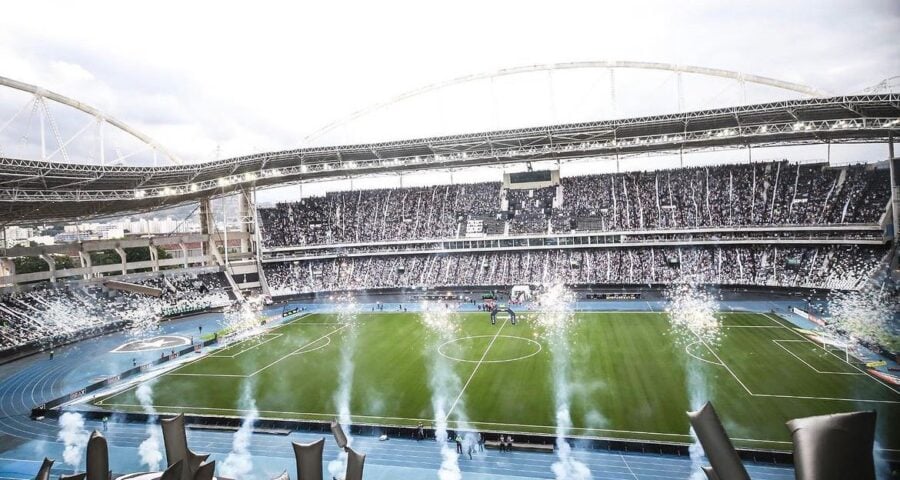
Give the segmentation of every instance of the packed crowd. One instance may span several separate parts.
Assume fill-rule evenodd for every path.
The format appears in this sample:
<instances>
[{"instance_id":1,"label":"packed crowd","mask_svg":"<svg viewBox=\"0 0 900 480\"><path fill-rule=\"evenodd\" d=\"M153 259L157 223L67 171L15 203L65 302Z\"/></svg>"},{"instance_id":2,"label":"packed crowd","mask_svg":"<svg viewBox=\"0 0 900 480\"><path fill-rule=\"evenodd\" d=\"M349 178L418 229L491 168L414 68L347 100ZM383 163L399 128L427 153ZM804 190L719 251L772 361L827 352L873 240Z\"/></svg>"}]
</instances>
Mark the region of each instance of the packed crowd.
<instances>
[{"instance_id":1,"label":"packed crowd","mask_svg":"<svg viewBox=\"0 0 900 480\"><path fill-rule=\"evenodd\" d=\"M688 278L703 283L730 285L751 285L845 289L859 289L878 267L886 252L883 248L847 246L811 247L754 246L750 247L701 247L619 248L522 251L433 255L429 254L338 258L265 264L265 271L273 296L307 292L401 287L405 288L564 283L574 284L665 284Z\"/></svg>"},{"instance_id":2,"label":"packed crowd","mask_svg":"<svg viewBox=\"0 0 900 480\"><path fill-rule=\"evenodd\" d=\"M455 237L467 216L497 213L500 202L500 186L497 182L438 186L338 192L330 192L324 197L306 198L298 202L278 204L276 208L258 210L265 245L270 247L330 243L352 243L388 240L404 240Z\"/></svg>"},{"instance_id":3,"label":"packed crowd","mask_svg":"<svg viewBox=\"0 0 900 480\"><path fill-rule=\"evenodd\" d=\"M126 327L133 323L156 319L165 308L202 305L208 307L230 305L229 291L223 273L215 273L163 275L124 281L163 289L163 293L159 298L120 290L113 291L96 284L85 286L45 286L0 295L0 351L39 341L49 345L62 342L70 338L116 326Z\"/></svg>"},{"instance_id":4,"label":"packed crowd","mask_svg":"<svg viewBox=\"0 0 900 480\"><path fill-rule=\"evenodd\" d=\"M635 172L622 174L563 178L561 182L565 201L553 216L553 231L585 230L598 227L602 230L629 230L756 225L799 225L875 223L884 212L889 199L889 182L886 170L864 165L833 168L821 164L807 165L778 162L772 163L690 168L652 172Z\"/></svg>"},{"instance_id":5,"label":"packed crowd","mask_svg":"<svg viewBox=\"0 0 900 480\"><path fill-rule=\"evenodd\" d=\"M711 227L775 225L869 224L877 222L885 210L889 197L889 176L885 169L866 165L839 167L778 162L569 177L563 178L559 186L529 190L501 190L500 183L488 183L327 193L326 197L315 197L258 210L265 246L270 247L463 237L467 235L466 220L500 216L507 226L484 228L486 234L517 234L580 231L611 231Z\"/></svg>"}]
</instances>

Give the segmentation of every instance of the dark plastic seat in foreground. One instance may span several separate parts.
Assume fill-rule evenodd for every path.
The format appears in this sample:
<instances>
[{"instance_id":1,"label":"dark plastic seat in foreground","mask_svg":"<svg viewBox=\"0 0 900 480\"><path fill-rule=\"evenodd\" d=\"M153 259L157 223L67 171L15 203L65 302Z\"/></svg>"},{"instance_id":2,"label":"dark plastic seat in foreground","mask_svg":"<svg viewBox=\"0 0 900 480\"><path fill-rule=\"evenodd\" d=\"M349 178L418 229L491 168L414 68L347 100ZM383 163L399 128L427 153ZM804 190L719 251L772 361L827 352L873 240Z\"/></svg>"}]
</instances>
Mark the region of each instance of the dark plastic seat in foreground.
<instances>
[{"instance_id":1,"label":"dark plastic seat in foreground","mask_svg":"<svg viewBox=\"0 0 900 480\"><path fill-rule=\"evenodd\" d=\"M362 480L363 476L363 471L366 455L358 453L348 446L344 449L348 453L348 458L346 472L344 480Z\"/></svg>"},{"instance_id":2,"label":"dark plastic seat in foreground","mask_svg":"<svg viewBox=\"0 0 900 480\"><path fill-rule=\"evenodd\" d=\"M690 422L716 475L721 479L736 480L749 480L750 478L745 468L724 429L711 403L707 402L699 410L692 412L687 412Z\"/></svg>"},{"instance_id":3,"label":"dark plastic seat in foreground","mask_svg":"<svg viewBox=\"0 0 900 480\"><path fill-rule=\"evenodd\" d=\"M211 461L201 465L197 470L193 476L193 480L211 480L214 478L215 470L215 461Z\"/></svg>"},{"instance_id":4,"label":"dark plastic seat in foreground","mask_svg":"<svg viewBox=\"0 0 900 480\"><path fill-rule=\"evenodd\" d=\"M55 461L45 457L41 465L35 478L35 480L50 480L50 471L54 462Z\"/></svg>"},{"instance_id":5,"label":"dark plastic seat in foreground","mask_svg":"<svg viewBox=\"0 0 900 480\"><path fill-rule=\"evenodd\" d=\"M108 445L102 434L95 430L92 432L88 441L86 455L86 472L67 476L60 476L60 480L111 480L111 474L109 467Z\"/></svg>"},{"instance_id":6,"label":"dark plastic seat in foreground","mask_svg":"<svg viewBox=\"0 0 900 480\"><path fill-rule=\"evenodd\" d=\"M325 439L323 438L314 442L307 444L292 443L297 465L297 470L298 480L322 480L323 460L322 462Z\"/></svg>"},{"instance_id":7,"label":"dark plastic seat in foreground","mask_svg":"<svg viewBox=\"0 0 900 480\"><path fill-rule=\"evenodd\" d=\"M344 449L348 443L346 435L343 430L341 425L335 420L332 420L330 424L330 428L333 434L335 440L337 444L340 449Z\"/></svg>"},{"instance_id":8,"label":"dark plastic seat in foreground","mask_svg":"<svg viewBox=\"0 0 900 480\"><path fill-rule=\"evenodd\" d=\"M208 458L208 454L202 455L194 453L188 448L185 427L184 414L180 414L175 417L170 419L161 419L160 423L162 428L164 443L166 452L167 464L170 467L179 461L184 461L184 466L181 473L180 480L193 480L195 474L202 463Z\"/></svg>"},{"instance_id":9,"label":"dark plastic seat in foreground","mask_svg":"<svg viewBox=\"0 0 900 480\"><path fill-rule=\"evenodd\" d=\"M794 449L794 459L795 477L799 480L837 480L842 479L875 480L875 471L873 453L876 419L876 411L855 412L809 417L791 420L786 423L791 433Z\"/></svg>"},{"instance_id":10,"label":"dark plastic seat in foreground","mask_svg":"<svg viewBox=\"0 0 900 480\"><path fill-rule=\"evenodd\" d=\"M702 470L705 474L708 480L720 480L719 478L716 474L713 468L709 466L708 466L701 467Z\"/></svg>"},{"instance_id":11,"label":"dark plastic seat in foreground","mask_svg":"<svg viewBox=\"0 0 900 480\"><path fill-rule=\"evenodd\" d=\"M169 467L165 470L159 480L180 480L182 473L182 469L184 465L184 461L180 460Z\"/></svg>"}]
</instances>

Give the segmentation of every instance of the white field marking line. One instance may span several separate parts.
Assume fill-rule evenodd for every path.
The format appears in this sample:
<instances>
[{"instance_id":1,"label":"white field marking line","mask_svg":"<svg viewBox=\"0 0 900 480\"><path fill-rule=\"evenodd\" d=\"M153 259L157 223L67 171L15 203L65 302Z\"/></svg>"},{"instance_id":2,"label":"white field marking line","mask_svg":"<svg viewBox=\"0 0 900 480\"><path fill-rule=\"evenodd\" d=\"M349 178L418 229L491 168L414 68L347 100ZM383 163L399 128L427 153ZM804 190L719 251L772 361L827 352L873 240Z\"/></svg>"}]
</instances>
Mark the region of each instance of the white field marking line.
<instances>
[{"instance_id":1,"label":"white field marking line","mask_svg":"<svg viewBox=\"0 0 900 480\"><path fill-rule=\"evenodd\" d=\"M463 394L480 367L498 337L507 323L507 319L504 319L500 327L495 334L478 362L458 395L445 416L445 422L449 420L450 415L455 408Z\"/></svg>"},{"instance_id":2,"label":"white field marking line","mask_svg":"<svg viewBox=\"0 0 900 480\"><path fill-rule=\"evenodd\" d=\"M331 343L331 338L330 336L325 338L327 341L323 344L317 347L307 350L296 352L295 352L288 355L300 355L312 352L326 347L330 345Z\"/></svg>"},{"instance_id":3,"label":"white field marking line","mask_svg":"<svg viewBox=\"0 0 900 480\"><path fill-rule=\"evenodd\" d=\"M255 372L246 375L240 374L227 374L205 373L172 373L173 376L189 376L212 377L229 377L248 378L253 376L265 369L281 361L290 356L304 354L324 348L331 344L331 340L330 335L341 329L349 325L345 325L317 339L312 341L289 353L283 356L266 366ZM307 347L313 345L324 338L328 340L326 343L310 350L303 350Z\"/></svg>"},{"instance_id":4,"label":"white field marking line","mask_svg":"<svg viewBox=\"0 0 900 480\"><path fill-rule=\"evenodd\" d=\"M710 361L700 357L691 353L690 348L691 347L700 343L699 340L685 346L685 352L690 356L698 360L717 366L724 366L723 364Z\"/></svg>"},{"instance_id":5,"label":"white field marking line","mask_svg":"<svg viewBox=\"0 0 900 480\"><path fill-rule=\"evenodd\" d=\"M280 337L284 335L280 333L275 334L273 333L262 333L257 336L265 336L272 337L265 340L256 343L252 346L245 348L234 354L230 355L224 355L212 354L207 357L212 358L234 358L248 351L256 348L262 345ZM242 343L250 340L250 339L242 341Z\"/></svg>"},{"instance_id":6,"label":"white field marking line","mask_svg":"<svg viewBox=\"0 0 900 480\"><path fill-rule=\"evenodd\" d=\"M205 354L202 354L197 357L186 362L160 375L153 377L153 379L172 374L173 374L177 371L208 357L209 353ZM116 405L105 403L105 402L136 389L142 381L128 388L113 394L97 402L96 405ZM311 313L306 313L288 322L283 322L267 330L272 331L285 326L294 324L302 319L315 314L310 312ZM251 339L253 337L250 337L223 348L222 350L225 351ZM186 376L189 374L177 374Z\"/></svg>"},{"instance_id":7,"label":"white field marking line","mask_svg":"<svg viewBox=\"0 0 900 480\"><path fill-rule=\"evenodd\" d=\"M777 326L771 325L722 325L722 328L752 328L769 329L773 329L782 328Z\"/></svg>"},{"instance_id":8,"label":"white field marking line","mask_svg":"<svg viewBox=\"0 0 900 480\"><path fill-rule=\"evenodd\" d=\"M854 375L865 375L858 372L843 372L821 371L816 368L791 351L787 348L780 344L780 340L772 339L774 343L783 349L788 353L796 358L801 362L806 365L817 373L822 374ZM800 341L790 341L796 343L802 342Z\"/></svg>"},{"instance_id":9,"label":"white field marking line","mask_svg":"<svg viewBox=\"0 0 900 480\"><path fill-rule=\"evenodd\" d=\"M348 327L350 323L344 324L328 333L322 336L287 354L267 365L252 373L247 376L250 377L254 376L266 369L272 366L293 355L309 346L314 344L320 340L326 338L335 333Z\"/></svg>"},{"instance_id":10,"label":"white field marking line","mask_svg":"<svg viewBox=\"0 0 900 480\"><path fill-rule=\"evenodd\" d=\"M738 377L731 369L705 341L698 335L697 336L698 340L711 352L721 364L735 379L745 390L749 395L753 396L754 394L747 387Z\"/></svg>"},{"instance_id":11,"label":"white field marking line","mask_svg":"<svg viewBox=\"0 0 900 480\"><path fill-rule=\"evenodd\" d=\"M538 342L528 338L508 335L500 335L496 338L510 338L529 342L538 346L538 349L532 353L517 357L508 359L496 360L486 360L481 363L508 363L529 358L538 354L542 351L542 345ZM438 348L438 353L442 356L450 360L467 363L477 363L478 361L474 360L462 359L453 357L444 353L443 348L447 345L463 340L479 338L488 338L492 335L477 335L473 336L461 337L443 343Z\"/></svg>"},{"instance_id":12,"label":"white field marking line","mask_svg":"<svg viewBox=\"0 0 900 480\"><path fill-rule=\"evenodd\" d=\"M889 389L894 394L900 395L900 391L897 390L874 376L869 374L855 365L847 363L852 367L865 375L875 381ZM769 316L769 314L763 314L768 318L777 324L781 325L784 328L798 336L802 339L812 344L817 348L819 348L818 344L814 342L810 339L791 328L788 327L777 320ZM844 359L830 351L823 349L827 352L842 361L844 361ZM890 403L900 403L900 402L887 402Z\"/></svg>"},{"instance_id":13,"label":"white field marking line","mask_svg":"<svg viewBox=\"0 0 900 480\"><path fill-rule=\"evenodd\" d=\"M785 398L807 400L815 400L838 401L872 403L895 404L900 404L900 401L886 400L855 399L851 398L820 397L810 396L779 395L777 394L754 394L754 396L762 397Z\"/></svg>"}]
</instances>

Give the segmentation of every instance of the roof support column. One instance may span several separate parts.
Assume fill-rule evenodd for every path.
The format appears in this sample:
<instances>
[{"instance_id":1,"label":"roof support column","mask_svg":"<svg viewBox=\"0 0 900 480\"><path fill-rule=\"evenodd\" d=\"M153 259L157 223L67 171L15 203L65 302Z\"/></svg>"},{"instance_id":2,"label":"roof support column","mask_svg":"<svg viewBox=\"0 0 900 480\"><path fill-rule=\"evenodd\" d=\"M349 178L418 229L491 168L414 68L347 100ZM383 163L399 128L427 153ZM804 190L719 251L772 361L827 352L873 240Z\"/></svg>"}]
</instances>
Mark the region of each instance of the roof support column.
<instances>
[{"instance_id":1,"label":"roof support column","mask_svg":"<svg viewBox=\"0 0 900 480\"><path fill-rule=\"evenodd\" d=\"M116 253L120 256L121 264L121 274L123 275L127 274L127 257L126 253L122 247L116 247L115 249Z\"/></svg>"},{"instance_id":2,"label":"roof support column","mask_svg":"<svg viewBox=\"0 0 900 480\"><path fill-rule=\"evenodd\" d=\"M8 276L10 277L15 276L16 272L15 263L12 258L5 257L0 259L0 276Z\"/></svg>"},{"instance_id":3,"label":"roof support column","mask_svg":"<svg viewBox=\"0 0 900 480\"><path fill-rule=\"evenodd\" d=\"M153 272L157 272L160 270L159 261L159 257L158 252L155 245L152 244L148 246L150 260L153 262L152 269Z\"/></svg>"},{"instance_id":4,"label":"roof support column","mask_svg":"<svg viewBox=\"0 0 900 480\"><path fill-rule=\"evenodd\" d=\"M900 160L895 156L894 145L894 140L893 133L889 131L888 142L888 146L889 162L891 178L890 182L891 186L891 207L892 213L891 217L893 236L893 244L896 246L900 245L900 235L898 235L898 226L900 226L900 181L897 180L900 175Z\"/></svg>"},{"instance_id":5,"label":"roof support column","mask_svg":"<svg viewBox=\"0 0 900 480\"><path fill-rule=\"evenodd\" d=\"M216 251L216 246L213 237L215 230L214 219L211 206L211 201L210 197L205 197L200 199L200 204L199 213L200 217L201 233L206 236L207 240L204 245L204 255L206 259L205 265L210 266L216 264L214 252Z\"/></svg>"},{"instance_id":6,"label":"roof support column","mask_svg":"<svg viewBox=\"0 0 900 480\"><path fill-rule=\"evenodd\" d=\"M93 273L92 262L91 258L90 253L80 249L78 253L81 266L82 269L84 269L83 278L86 279L90 279Z\"/></svg>"},{"instance_id":7,"label":"roof support column","mask_svg":"<svg viewBox=\"0 0 900 480\"><path fill-rule=\"evenodd\" d=\"M56 283L56 269L55 260L50 254L43 253L38 256L48 264L50 276L49 277L49 281L52 283Z\"/></svg>"},{"instance_id":8,"label":"roof support column","mask_svg":"<svg viewBox=\"0 0 900 480\"><path fill-rule=\"evenodd\" d=\"M182 262L183 268L188 268L189 266L188 255L188 250L187 245L183 242L181 242L178 244L181 250L182 254Z\"/></svg>"}]
</instances>

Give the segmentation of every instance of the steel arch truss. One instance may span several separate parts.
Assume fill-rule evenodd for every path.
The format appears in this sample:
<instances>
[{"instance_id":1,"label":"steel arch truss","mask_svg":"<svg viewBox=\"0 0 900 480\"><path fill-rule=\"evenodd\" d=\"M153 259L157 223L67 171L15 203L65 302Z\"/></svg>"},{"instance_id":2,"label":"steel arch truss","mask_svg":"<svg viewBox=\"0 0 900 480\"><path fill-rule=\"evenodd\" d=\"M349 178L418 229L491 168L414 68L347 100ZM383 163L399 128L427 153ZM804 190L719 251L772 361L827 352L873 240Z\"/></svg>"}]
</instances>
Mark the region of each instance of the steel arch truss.
<instances>
[{"instance_id":1,"label":"steel arch truss","mask_svg":"<svg viewBox=\"0 0 900 480\"><path fill-rule=\"evenodd\" d=\"M156 167L132 167L116 165L70 164L0 158L0 218L4 221L41 221L145 210L225 193L248 186L261 187L318 180L407 171L458 168L534 161L642 155L676 151L688 152L724 148L832 143L869 143L886 141L890 136L900 134L900 94L889 94L797 100L638 118L518 129L369 144L308 148L252 155L195 165L171 165ZM5 208L30 203L35 208Z\"/></svg>"}]
</instances>

